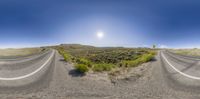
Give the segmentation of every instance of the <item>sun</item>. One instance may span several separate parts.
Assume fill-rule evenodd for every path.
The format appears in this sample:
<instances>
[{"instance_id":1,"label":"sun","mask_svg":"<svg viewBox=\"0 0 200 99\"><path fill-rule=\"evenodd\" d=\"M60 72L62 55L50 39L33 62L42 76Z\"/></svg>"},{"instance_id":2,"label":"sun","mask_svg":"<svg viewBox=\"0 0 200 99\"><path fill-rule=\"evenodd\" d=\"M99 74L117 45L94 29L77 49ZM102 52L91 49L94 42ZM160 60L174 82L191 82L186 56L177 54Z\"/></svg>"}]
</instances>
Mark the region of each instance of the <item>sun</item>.
<instances>
[{"instance_id":1,"label":"sun","mask_svg":"<svg viewBox=\"0 0 200 99\"><path fill-rule=\"evenodd\" d=\"M97 32L96 34L99 39L102 39L104 37L104 33L102 32Z\"/></svg>"}]
</instances>

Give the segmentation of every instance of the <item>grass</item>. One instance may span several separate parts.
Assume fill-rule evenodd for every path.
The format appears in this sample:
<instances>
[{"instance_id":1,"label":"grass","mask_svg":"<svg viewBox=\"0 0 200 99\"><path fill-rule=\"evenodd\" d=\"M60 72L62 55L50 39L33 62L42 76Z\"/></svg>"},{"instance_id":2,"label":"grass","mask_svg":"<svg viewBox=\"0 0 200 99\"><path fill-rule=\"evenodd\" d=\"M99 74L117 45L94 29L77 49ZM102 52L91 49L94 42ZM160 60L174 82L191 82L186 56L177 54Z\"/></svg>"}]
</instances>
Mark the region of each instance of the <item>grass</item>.
<instances>
[{"instance_id":1,"label":"grass","mask_svg":"<svg viewBox=\"0 0 200 99\"><path fill-rule=\"evenodd\" d=\"M183 55L196 56L200 56L200 49L195 48L193 49L177 49L169 50L175 53Z\"/></svg>"},{"instance_id":2,"label":"grass","mask_svg":"<svg viewBox=\"0 0 200 99\"><path fill-rule=\"evenodd\" d=\"M153 59L155 54L149 53L147 54L145 54L138 58L134 60L122 61L122 63L121 63L123 67L133 67L138 66L138 65L152 60Z\"/></svg>"},{"instance_id":3,"label":"grass","mask_svg":"<svg viewBox=\"0 0 200 99\"><path fill-rule=\"evenodd\" d=\"M76 63L81 64L83 64L89 67L92 67L92 63L88 60L83 58L78 58L77 60L76 58Z\"/></svg>"},{"instance_id":4,"label":"grass","mask_svg":"<svg viewBox=\"0 0 200 99\"><path fill-rule=\"evenodd\" d=\"M95 71L99 72L104 71L108 71L112 70L112 67L113 69L115 65L114 64L110 64L102 63L100 64L94 64L92 70Z\"/></svg>"},{"instance_id":5,"label":"grass","mask_svg":"<svg viewBox=\"0 0 200 99\"><path fill-rule=\"evenodd\" d=\"M124 48L120 47L106 48L100 48L96 47L79 45L75 44L76 45L71 44L73 45L61 45L57 47L56 48L63 57L64 57L65 61L69 62L73 62L75 64L75 68L79 71L84 73L89 71L90 70L97 72L108 71L110 71L116 68L122 68L127 67L125 68L131 67L135 67L141 64L152 60L155 55L156 54L154 50L150 49L140 48Z\"/></svg>"},{"instance_id":6,"label":"grass","mask_svg":"<svg viewBox=\"0 0 200 99\"><path fill-rule=\"evenodd\" d=\"M5 57L16 56L14 57L22 56L26 56L36 54L41 52L42 50L43 52L43 48L21 48L19 49L0 49L0 57Z\"/></svg>"},{"instance_id":7,"label":"grass","mask_svg":"<svg viewBox=\"0 0 200 99\"><path fill-rule=\"evenodd\" d=\"M72 56L65 51L64 49L60 48L59 50L58 48L59 55L60 53L63 57L65 61L70 62L71 62Z\"/></svg>"}]
</instances>

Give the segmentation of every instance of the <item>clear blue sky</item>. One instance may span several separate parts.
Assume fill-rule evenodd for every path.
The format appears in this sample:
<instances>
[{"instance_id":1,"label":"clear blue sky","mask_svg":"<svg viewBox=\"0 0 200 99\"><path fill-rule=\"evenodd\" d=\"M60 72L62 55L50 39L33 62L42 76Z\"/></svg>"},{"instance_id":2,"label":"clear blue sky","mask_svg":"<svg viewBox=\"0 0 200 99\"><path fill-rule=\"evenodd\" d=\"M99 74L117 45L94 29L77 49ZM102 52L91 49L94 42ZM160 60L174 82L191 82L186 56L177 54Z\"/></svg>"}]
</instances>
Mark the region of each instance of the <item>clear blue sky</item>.
<instances>
[{"instance_id":1,"label":"clear blue sky","mask_svg":"<svg viewBox=\"0 0 200 99\"><path fill-rule=\"evenodd\" d=\"M152 44L156 44L161 47L170 47L174 48L191 47L200 47L200 4L199 0L0 0L0 47L19 47L34 46L51 45L63 43L76 43L100 46L119 46L138 47L151 46ZM99 39L95 36L97 31L101 31L104 32L104 38Z\"/></svg>"}]
</instances>

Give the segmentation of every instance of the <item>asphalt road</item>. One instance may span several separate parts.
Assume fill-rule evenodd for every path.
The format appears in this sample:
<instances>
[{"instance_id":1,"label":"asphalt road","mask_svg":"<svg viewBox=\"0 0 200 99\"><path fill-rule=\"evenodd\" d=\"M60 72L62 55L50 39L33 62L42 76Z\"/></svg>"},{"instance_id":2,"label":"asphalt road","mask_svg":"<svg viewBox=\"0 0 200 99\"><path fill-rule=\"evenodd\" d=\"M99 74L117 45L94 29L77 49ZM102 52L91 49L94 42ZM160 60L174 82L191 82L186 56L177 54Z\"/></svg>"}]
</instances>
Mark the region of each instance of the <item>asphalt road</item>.
<instances>
[{"instance_id":1,"label":"asphalt road","mask_svg":"<svg viewBox=\"0 0 200 99\"><path fill-rule=\"evenodd\" d=\"M42 54L31 56L26 58L11 60L0 60L0 98L3 99L62 99L100 99L104 98L109 99L200 99L200 59L196 57L192 57L175 54L167 51L160 51L156 57L154 61L147 63L133 69L133 75L126 79L118 80L114 83L112 83L108 80L104 79L96 79L101 77L98 75L88 76L84 76L75 72L73 66L63 61L63 59L56 50L50 50ZM135 69L142 71L142 75L139 78L135 76ZM106 78L107 76L102 76L102 78Z\"/></svg>"},{"instance_id":2,"label":"asphalt road","mask_svg":"<svg viewBox=\"0 0 200 99\"><path fill-rule=\"evenodd\" d=\"M171 52L165 51L161 51L160 53L163 64L164 65L162 65L165 71L165 75L169 75L167 76L169 80L167 81L170 82L171 80L171 84L175 86L173 87L179 87L179 89L186 90L193 92L200 92L200 59L188 56L179 55Z\"/></svg>"},{"instance_id":3,"label":"asphalt road","mask_svg":"<svg viewBox=\"0 0 200 99\"><path fill-rule=\"evenodd\" d=\"M54 59L55 52L54 50L50 50L50 51L45 52L42 54L36 56L35 54L34 56L22 59L10 60L9 59L7 60L5 59L0 61L0 87L3 88L7 89L11 88L11 89L23 87L28 85L31 86L32 86L31 84L35 83L33 82L37 82L42 79L43 79L42 77L47 74L47 71L52 67L52 63Z\"/></svg>"}]
</instances>

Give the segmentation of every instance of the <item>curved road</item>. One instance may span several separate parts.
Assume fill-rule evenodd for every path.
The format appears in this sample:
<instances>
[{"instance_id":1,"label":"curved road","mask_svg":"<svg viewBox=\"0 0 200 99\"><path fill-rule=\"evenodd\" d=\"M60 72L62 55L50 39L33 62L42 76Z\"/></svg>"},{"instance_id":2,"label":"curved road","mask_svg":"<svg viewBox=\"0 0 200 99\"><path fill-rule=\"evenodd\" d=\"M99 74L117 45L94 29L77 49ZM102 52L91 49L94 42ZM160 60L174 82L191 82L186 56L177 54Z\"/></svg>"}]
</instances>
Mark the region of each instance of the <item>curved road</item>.
<instances>
[{"instance_id":1,"label":"curved road","mask_svg":"<svg viewBox=\"0 0 200 99\"><path fill-rule=\"evenodd\" d=\"M174 82L170 84L172 84L176 86L176 87L180 86L181 87L180 89L188 90L192 90L192 92L200 92L200 59L188 56L179 55L168 51L160 51L161 59L164 64L162 65L165 70L167 73L164 75L171 75L167 77Z\"/></svg>"},{"instance_id":2,"label":"curved road","mask_svg":"<svg viewBox=\"0 0 200 99\"><path fill-rule=\"evenodd\" d=\"M34 82L38 81L44 75L45 75L51 66L52 61L54 60L54 56L55 52L54 50L50 50L40 55L34 56L27 59L19 60L11 60L13 61L7 60L1 60L0 63L0 87L19 87L31 84Z\"/></svg>"},{"instance_id":3,"label":"curved road","mask_svg":"<svg viewBox=\"0 0 200 99\"><path fill-rule=\"evenodd\" d=\"M115 98L116 99L200 99L200 60L199 58L180 55L172 53L168 51L159 51L159 52L154 61L144 64L138 67L143 73L139 78L133 75L129 78L124 80L117 80L114 84L109 81L105 79L96 80L97 76L83 76L79 74L74 71L73 66L63 61L63 59L56 50L50 50L42 54L18 60L0 60L0 99L25 99L29 98L38 99L64 99L68 98L73 99L103 99L101 98L111 99ZM107 77L102 76L102 78L106 78Z\"/></svg>"}]
</instances>

